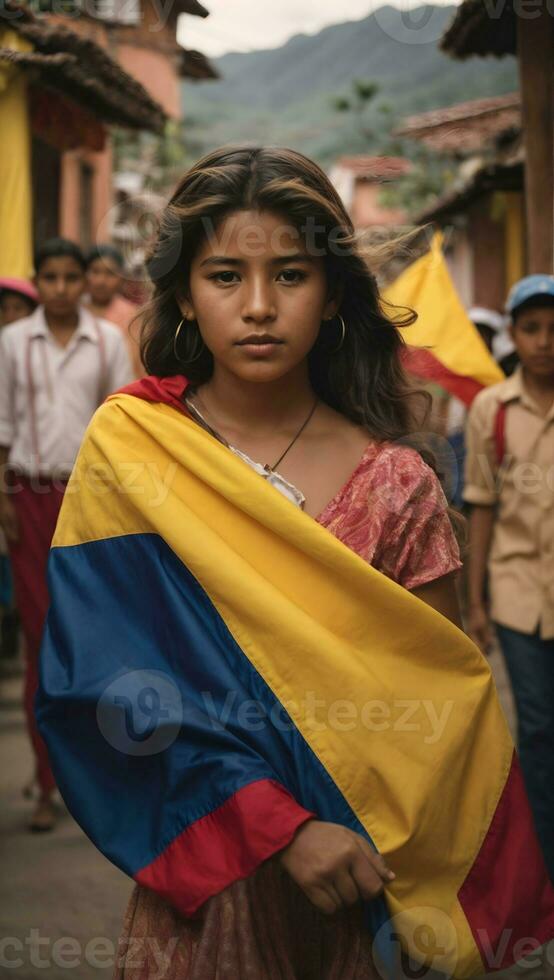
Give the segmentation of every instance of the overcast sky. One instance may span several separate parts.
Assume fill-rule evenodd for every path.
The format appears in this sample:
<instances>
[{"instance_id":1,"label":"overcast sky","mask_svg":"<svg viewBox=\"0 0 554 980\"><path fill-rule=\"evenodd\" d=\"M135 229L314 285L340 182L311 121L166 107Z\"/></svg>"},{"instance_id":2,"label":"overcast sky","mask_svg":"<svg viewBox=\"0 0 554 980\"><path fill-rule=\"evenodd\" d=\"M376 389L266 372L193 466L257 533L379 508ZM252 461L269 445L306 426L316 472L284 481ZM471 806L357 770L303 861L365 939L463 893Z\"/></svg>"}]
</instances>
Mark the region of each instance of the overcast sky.
<instances>
[{"instance_id":1,"label":"overcast sky","mask_svg":"<svg viewBox=\"0 0 554 980\"><path fill-rule=\"evenodd\" d=\"M375 9L391 0L346 0L343 6L334 0L249 0L201 0L210 12L210 16L204 19L187 15L180 17L179 40L184 47L199 49L209 56L216 57L230 51L247 51L281 46L289 37L302 32L310 34L316 33L329 24L362 19ZM418 5L424 0L392 0L395 6L406 8Z\"/></svg>"}]
</instances>

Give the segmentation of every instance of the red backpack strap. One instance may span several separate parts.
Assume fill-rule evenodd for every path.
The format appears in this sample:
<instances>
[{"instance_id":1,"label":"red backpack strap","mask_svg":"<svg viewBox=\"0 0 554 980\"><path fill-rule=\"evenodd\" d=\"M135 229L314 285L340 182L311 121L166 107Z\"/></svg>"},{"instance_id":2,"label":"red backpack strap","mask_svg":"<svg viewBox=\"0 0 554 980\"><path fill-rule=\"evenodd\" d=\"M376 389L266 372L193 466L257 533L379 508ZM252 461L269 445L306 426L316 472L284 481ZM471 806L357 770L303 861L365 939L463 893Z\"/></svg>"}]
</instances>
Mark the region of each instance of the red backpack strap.
<instances>
[{"instance_id":1,"label":"red backpack strap","mask_svg":"<svg viewBox=\"0 0 554 980\"><path fill-rule=\"evenodd\" d=\"M499 467L502 463L505 455L505 435L506 417L507 405L504 403L500 403L496 413L494 427L494 439L496 454L496 460Z\"/></svg>"}]
</instances>

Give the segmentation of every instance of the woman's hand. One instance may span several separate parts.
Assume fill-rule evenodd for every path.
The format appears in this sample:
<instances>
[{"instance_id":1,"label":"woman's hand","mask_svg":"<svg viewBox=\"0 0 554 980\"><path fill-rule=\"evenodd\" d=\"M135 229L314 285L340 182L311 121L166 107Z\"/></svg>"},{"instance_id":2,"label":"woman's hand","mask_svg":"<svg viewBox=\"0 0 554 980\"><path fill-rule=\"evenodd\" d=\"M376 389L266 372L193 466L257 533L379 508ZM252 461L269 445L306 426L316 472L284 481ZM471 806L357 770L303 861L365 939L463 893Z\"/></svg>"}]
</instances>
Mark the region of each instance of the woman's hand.
<instances>
[{"instance_id":1,"label":"woman's hand","mask_svg":"<svg viewBox=\"0 0 554 980\"><path fill-rule=\"evenodd\" d=\"M468 610L468 619L467 630L471 638L486 656L490 651L492 643L492 631L489 616L485 604L471 604Z\"/></svg>"},{"instance_id":2,"label":"woman's hand","mask_svg":"<svg viewBox=\"0 0 554 980\"><path fill-rule=\"evenodd\" d=\"M382 892L384 886L394 880L395 876L387 867L383 858L375 852L363 837L348 829L336 824L314 820L310 820L299 829L291 843L280 854L281 863L313 904L328 915L362 900L373 899Z\"/></svg>"}]
</instances>

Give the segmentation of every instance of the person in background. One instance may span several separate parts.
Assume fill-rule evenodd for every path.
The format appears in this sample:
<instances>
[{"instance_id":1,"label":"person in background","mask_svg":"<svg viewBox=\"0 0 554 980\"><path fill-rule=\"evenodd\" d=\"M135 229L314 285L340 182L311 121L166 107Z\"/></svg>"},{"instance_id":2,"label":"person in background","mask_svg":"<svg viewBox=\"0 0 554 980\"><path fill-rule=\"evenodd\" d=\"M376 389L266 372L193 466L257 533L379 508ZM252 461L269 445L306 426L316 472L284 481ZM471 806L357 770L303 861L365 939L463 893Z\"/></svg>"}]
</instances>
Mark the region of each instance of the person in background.
<instances>
[{"instance_id":1,"label":"person in background","mask_svg":"<svg viewBox=\"0 0 554 980\"><path fill-rule=\"evenodd\" d=\"M530 275L515 284L508 297L507 311L511 319L511 335L520 363L511 377L478 393L468 416L465 500L471 507L468 581L469 601L469 632L485 653L490 646L493 622L511 679L517 711L520 758L529 796L550 876L554 878L554 481L554 276ZM487 568L490 602L487 608L485 596Z\"/></svg>"},{"instance_id":2,"label":"person in background","mask_svg":"<svg viewBox=\"0 0 554 980\"><path fill-rule=\"evenodd\" d=\"M18 320L31 315L39 302L38 294L32 281L9 277L0 277L0 326L6 326Z\"/></svg>"},{"instance_id":3,"label":"person in background","mask_svg":"<svg viewBox=\"0 0 554 980\"><path fill-rule=\"evenodd\" d=\"M449 451L445 454L444 468L447 474L448 497L455 508L462 509L463 505L464 472L465 456L465 428L467 417L467 407L464 402L438 385L434 384L426 386L433 396L433 415L434 423L433 430L446 439L449 445ZM468 309L468 315L489 351L496 359L495 346L497 339L505 329L505 318L495 310L476 306ZM513 343L510 339L510 350L513 350Z\"/></svg>"},{"instance_id":4,"label":"person in background","mask_svg":"<svg viewBox=\"0 0 554 980\"><path fill-rule=\"evenodd\" d=\"M135 304L124 298L120 292L124 267L124 258L120 251L110 244L96 245L87 255L86 264L87 294L85 298L85 305L94 315L99 316L117 325L124 334L128 345L135 378L140 378L145 374L141 361L138 338L138 327L136 319L138 308Z\"/></svg>"},{"instance_id":5,"label":"person in background","mask_svg":"<svg viewBox=\"0 0 554 980\"><path fill-rule=\"evenodd\" d=\"M17 612L13 605L13 585L5 537L0 527L0 658L11 659L17 655L19 644L19 621ZM6 326L33 313L39 301L35 286L31 281L12 277L0 277L0 327Z\"/></svg>"},{"instance_id":6,"label":"person in background","mask_svg":"<svg viewBox=\"0 0 554 980\"><path fill-rule=\"evenodd\" d=\"M501 313L485 307L475 306L468 310L468 315L479 333L487 348L494 355L494 343L495 337L505 328L505 320Z\"/></svg>"},{"instance_id":7,"label":"person in background","mask_svg":"<svg viewBox=\"0 0 554 980\"><path fill-rule=\"evenodd\" d=\"M464 477L465 456L466 452L465 437L465 429L467 418L467 407L465 403L453 395L448 395L445 411L445 434L452 450L455 473L454 487L452 499L453 505L461 509L463 505ZM490 353L496 358L495 349L498 339L505 329L505 317L495 310L484 307L473 306L467 313ZM510 341L512 351L514 345Z\"/></svg>"},{"instance_id":8,"label":"person in background","mask_svg":"<svg viewBox=\"0 0 554 980\"><path fill-rule=\"evenodd\" d=\"M515 370L518 365L519 361L511 334L511 320L509 316L504 316L496 311L483 307L474 307L469 310L468 314L494 358L504 372L506 376L510 376Z\"/></svg>"},{"instance_id":9,"label":"person in background","mask_svg":"<svg viewBox=\"0 0 554 980\"><path fill-rule=\"evenodd\" d=\"M46 569L48 554L66 484L86 428L94 412L108 394L132 381L132 371L126 344L116 325L95 317L80 306L85 284L85 260L78 246L65 239L50 239L39 249L35 262L37 290L40 304L32 315L0 330L0 522L8 542L16 596L26 646L26 670L24 700L28 729L34 751L40 796L29 826L34 832L52 829L56 813L51 799L55 786L44 744L36 728L33 706L38 682L37 669L41 637L48 604Z\"/></svg>"}]
</instances>

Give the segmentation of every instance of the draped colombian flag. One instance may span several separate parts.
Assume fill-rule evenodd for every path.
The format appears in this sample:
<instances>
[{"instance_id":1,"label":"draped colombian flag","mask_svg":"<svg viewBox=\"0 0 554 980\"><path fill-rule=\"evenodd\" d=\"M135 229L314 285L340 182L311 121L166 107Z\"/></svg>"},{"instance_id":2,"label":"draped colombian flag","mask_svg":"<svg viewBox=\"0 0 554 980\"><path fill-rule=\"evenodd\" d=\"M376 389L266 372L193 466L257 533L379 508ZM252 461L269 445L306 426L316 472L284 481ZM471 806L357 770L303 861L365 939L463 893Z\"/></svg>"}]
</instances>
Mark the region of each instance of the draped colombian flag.
<instances>
[{"instance_id":1,"label":"draped colombian flag","mask_svg":"<svg viewBox=\"0 0 554 980\"><path fill-rule=\"evenodd\" d=\"M405 338L408 346L405 351L405 365L409 372L423 380L436 382L468 405L482 388L504 380L504 374L490 353L464 308L453 284L442 250L443 237L436 232L431 243L430 251L410 265L384 292L385 299L394 304L413 308L418 314L418 321L407 329Z\"/></svg>"},{"instance_id":2,"label":"draped colombian flag","mask_svg":"<svg viewBox=\"0 0 554 980\"><path fill-rule=\"evenodd\" d=\"M50 558L51 605L42 653L38 716L62 794L76 819L103 854L138 881L163 895L188 917L209 898L289 844L297 828L313 814L363 834L385 857L397 876L383 897L367 905L368 923L379 943L398 937L414 957L461 979L507 965L522 952L522 939L541 944L554 935L554 893L546 878L513 748L486 660L468 638L440 614L371 567L189 418L181 402L187 380L149 378L108 399L91 423L67 491Z\"/></svg>"}]
</instances>

